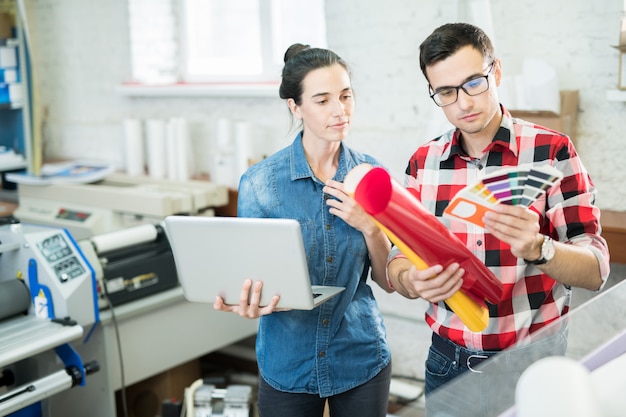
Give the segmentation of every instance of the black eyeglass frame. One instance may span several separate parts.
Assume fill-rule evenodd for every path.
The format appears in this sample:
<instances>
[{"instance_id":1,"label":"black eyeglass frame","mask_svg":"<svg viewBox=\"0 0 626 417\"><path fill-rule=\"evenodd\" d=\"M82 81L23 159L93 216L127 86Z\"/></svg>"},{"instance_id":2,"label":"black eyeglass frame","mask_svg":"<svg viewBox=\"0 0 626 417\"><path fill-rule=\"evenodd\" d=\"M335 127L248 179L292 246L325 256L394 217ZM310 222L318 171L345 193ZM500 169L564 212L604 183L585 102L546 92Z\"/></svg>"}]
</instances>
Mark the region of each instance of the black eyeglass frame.
<instances>
[{"instance_id":1,"label":"black eyeglass frame","mask_svg":"<svg viewBox=\"0 0 626 417\"><path fill-rule=\"evenodd\" d=\"M440 104L435 100L435 96L441 92L441 90L434 92L431 85L429 83L429 90L432 92L429 96L438 107L444 107L453 104L458 101L459 89L463 90L466 95L471 96L476 96L488 91L490 86L488 77L490 76L495 66L495 58L488 67L489 69L487 74L476 77L466 81L460 85L456 86L445 87L443 90L448 89L456 89L456 96L455 100L449 103L445 104ZM464 87L467 84L481 78L485 78L487 83L487 87L484 91L474 94L469 93Z\"/></svg>"}]
</instances>

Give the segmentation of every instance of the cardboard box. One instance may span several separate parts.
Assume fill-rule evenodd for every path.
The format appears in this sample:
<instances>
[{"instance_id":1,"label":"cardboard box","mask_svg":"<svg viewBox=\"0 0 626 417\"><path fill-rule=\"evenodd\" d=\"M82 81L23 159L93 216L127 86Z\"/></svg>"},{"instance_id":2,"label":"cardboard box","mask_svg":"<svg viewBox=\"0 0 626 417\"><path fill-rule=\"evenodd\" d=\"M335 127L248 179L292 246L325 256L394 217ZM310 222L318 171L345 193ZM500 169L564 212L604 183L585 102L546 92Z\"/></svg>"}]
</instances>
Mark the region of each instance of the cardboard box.
<instances>
[{"instance_id":1,"label":"cardboard box","mask_svg":"<svg viewBox=\"0 0 626 417\"><path fill-rule=\"evenodd\" d=\"M561 110L559 115L551 111L543 111L509 110L513 117L518 118L567 134L575 144L577 116L579 101L579 90L563 90L560 92Z\"/></svg>"},{"instance_id":2,"label":"cardboard box","mask_svg":"<svg viewBox=\"0 0 626 417\"><path fill-rule=\"evenodd\" d=\"M617 47L619 51L619 57L618 78L618 89L622 90L626 90L626 45Z\"/></svg>"},{"instance_id":3,"label":"cardboard box","mask_svg":"<svg viewBox=\"0 0 626 417\"><path fill-rule=\"evenodd\" d=\"M134 384L126 388L126 401L129 417L153 417L161 415L162 404L164 400L175 398L182 402L185 388L201 377L201 366L199 360L193 360L179 366ZM118 398L118 415L121 415L121 398ZM118 396L122 394L118 392Z\"/></svg>"},{"instance_id":4,"label":"cardboard box","mask_svg":"<svg viewBox=\"0 0 626 417\"><path fill-rule=\"evenodd\" d=\"M12 16L8 13L0 12L0 39L8 39L13 37L13 27L14 25Z\"/></svg>"},{"instance_id":5,"label":"cardboard box","mask_svg":"<svg viewBox=\"0 0 626 417\"><path fill-rule=\"evenodd\" d=\"M607 242L609 249L611 262L622 263L626 263L626 212L621 212L609 210L601 210L601 216L600 221L602 228L602 237L604 237Z\"/></svg>"},{"instance_id":6,"label":"cardboard box","mask_svg":"<svg viewBox=\"0 0 626 417\"><path fill-rule=\"evenodd\" d=\"M617 87L621 90L626 90L626 17L622 17L621 22L620 32L618 44L614 46L619 52L618 80Z\"/></svg>"}]
</instances>

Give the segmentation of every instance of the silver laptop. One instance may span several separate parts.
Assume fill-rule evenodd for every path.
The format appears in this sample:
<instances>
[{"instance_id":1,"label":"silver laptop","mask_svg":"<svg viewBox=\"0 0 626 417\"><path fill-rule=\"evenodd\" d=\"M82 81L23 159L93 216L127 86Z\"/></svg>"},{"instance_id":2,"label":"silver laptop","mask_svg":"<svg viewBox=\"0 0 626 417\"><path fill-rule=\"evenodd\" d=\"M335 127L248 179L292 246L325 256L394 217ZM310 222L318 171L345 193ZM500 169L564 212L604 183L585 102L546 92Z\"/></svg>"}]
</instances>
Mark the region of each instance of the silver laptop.
<instances>
[{"instance_id":1,"label":"silver laptop","mask_svg":"<svg viewBox=\"0 0 626 417\"><path fill-rule=\"evenodd\" d=\"M264 282L260 306L267 305L275 294L281 295L277 308L310 310L343 291L344 287L312 286L309 276L300 225L295 219L183 216L167 216L164 221L166 233L170 241L179 278L186 299L190 301L213 303L219 294L227 304L238 304L244 279Z\"/></svg>"}]
</instances>

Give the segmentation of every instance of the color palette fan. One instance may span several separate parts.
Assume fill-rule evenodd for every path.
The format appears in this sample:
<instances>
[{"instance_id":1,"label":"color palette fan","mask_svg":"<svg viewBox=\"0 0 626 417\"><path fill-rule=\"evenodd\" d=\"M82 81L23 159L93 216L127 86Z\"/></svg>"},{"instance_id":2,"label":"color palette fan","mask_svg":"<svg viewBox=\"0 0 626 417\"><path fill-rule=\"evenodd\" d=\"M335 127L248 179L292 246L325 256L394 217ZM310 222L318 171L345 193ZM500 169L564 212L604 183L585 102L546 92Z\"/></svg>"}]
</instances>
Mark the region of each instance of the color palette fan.
<instances>
[{"instance_id":1,"label":"color palette fan","mask_svg":"<svg viewBox=\"0 0 626 417\"><path fill-rule=\"evenodd\" d=\"M479 226L484 228L483 217L486 212L491 210L498 204L518 205L529 206L562 178L563 174L553 166L528 166L501 169L484 177L477 182L469 185L456 194L444 212L444 216Z\"/></svg>"}]
</instances>

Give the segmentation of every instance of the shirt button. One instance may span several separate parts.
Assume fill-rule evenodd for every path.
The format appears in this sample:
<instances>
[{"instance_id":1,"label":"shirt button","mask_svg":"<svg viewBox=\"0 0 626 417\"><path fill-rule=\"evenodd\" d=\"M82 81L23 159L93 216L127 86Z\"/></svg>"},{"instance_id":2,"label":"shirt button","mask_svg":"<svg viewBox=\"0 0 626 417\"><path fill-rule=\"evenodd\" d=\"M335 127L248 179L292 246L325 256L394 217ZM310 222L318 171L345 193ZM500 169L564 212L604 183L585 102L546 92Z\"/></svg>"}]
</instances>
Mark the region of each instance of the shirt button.
<instances>
[{"instance_id":1,"label":"shirt button","mask_svg":"<svg viewBox=\"0 0 626 417\"><path fill-rule=\"evenodd\" d=\"M478 246L482 246L483 243L482 240L478 240L477 243Z\"/></svg>"},{"instance_id":2,"label":"shirt button","mask_svg":"<svg viewBox=\"0 0 626 417\"><path fill-rule=\"evenodd\" d=\"M326 224L325 226L326 230L330 230L331 226L330 224Z\"/></svg>"},{"instance_id":3,"label":"shirt button","mask_svg":"<svg viewBox=\"0 0 626 417\"><path fill-rule=\"evenodd\" d=\"M325 357L325 353L326 352L322 351L319 353L319 357L323 357L321 358Z\"/></svg>"},{"instance_id":4,"label":"shirt button","mask_svg":"<svg viewBox=\"0 0 626 417\"><path fill-rule=\"evenodd\" d=\"M326 194L324 194L324 199L327 200L330 198L330 195Z\"/></svg>"},{"instance_id":5,"label":"shirt button","mask_svg":"<svg viewBox=\"0 0 626 417\"><path fill-rule=\"evenodd\" d=\"M327 260L328 263L331 263L333 259L332 256L328 256L326 260Z\"/></svg>"},{"instance_id":6,"label":"shirt button","mask_svg":"<svg viewBox=\"0 0 626 417\"><path fill-rule=\"evenodd\" d=\"M322 323L324 326L328 326L329 322L329 320L328 319L324 319L323 318Z\"/></svg>"}]
</instances>

